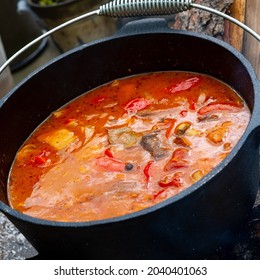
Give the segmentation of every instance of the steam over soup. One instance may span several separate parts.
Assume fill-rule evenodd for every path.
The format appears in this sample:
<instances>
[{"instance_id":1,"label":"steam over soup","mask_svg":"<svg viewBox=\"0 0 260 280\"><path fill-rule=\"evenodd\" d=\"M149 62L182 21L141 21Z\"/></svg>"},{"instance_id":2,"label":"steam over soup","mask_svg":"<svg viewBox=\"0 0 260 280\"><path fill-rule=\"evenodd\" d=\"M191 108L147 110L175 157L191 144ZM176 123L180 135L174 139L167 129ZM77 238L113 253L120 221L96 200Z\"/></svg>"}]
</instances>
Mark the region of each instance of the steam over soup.
<instances>
[{"instance_id":1,"label":"steam over soup","mask_svg":"<svg viewBox=\"0 0 260 280\"><path fill-rule=\"evenodd\" d=\"M26 141L18 152L10 173L8 191L10 205L15 209L29 215L43 219L59 221L87 221L105 219L131 213L154 205L181 192L208 173L226 157L244 132L250 117L249 109L237 93L225 84L211 77L195 73L177 72L162 72L139 75L114 81L85 94L53 113Z\"/></svg>"}]
</instances>

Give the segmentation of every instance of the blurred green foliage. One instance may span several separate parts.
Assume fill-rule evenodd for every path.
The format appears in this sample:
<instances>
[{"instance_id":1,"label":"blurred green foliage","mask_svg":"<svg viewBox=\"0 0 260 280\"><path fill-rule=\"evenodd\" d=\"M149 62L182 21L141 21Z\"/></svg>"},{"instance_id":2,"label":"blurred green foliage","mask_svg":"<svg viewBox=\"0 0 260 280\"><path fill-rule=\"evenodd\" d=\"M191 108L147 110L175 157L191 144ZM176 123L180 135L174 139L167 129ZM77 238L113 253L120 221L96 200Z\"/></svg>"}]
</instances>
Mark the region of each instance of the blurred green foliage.
<instances>
[{"instance_id":1,"label":"blurred green foliage","mask_svg":"<svg viewBox=\"0 0 260 280\"><path fill-rule=\"evenodd\" d=\"M39 1L39 5L44 6L50 5L54 5L60 3L60 2L64 2L67 0L39 0L38 3Z\"/></svg>"}]
</instances>

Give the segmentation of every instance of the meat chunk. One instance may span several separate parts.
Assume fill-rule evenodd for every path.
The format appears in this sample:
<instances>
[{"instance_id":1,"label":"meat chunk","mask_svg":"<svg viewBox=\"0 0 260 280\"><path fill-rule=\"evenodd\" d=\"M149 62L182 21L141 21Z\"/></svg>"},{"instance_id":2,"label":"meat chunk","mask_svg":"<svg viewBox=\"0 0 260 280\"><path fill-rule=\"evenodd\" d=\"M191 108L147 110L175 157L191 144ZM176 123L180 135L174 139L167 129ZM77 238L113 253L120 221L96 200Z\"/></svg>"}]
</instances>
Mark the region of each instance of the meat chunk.
<instances>
[{"instance_id":1,"label":"meat chunk","mask_svg":"<svg viewBox=\"0 0 260 280\"><path fill-rule=\"evenodd\" d=\"M168 153L165 149L161 147L161 142L157 134L153 133L155 134L144 135L142 138L141 142L141 146L146 150L153 156L155 160L158 160L167 156L168 154Z\"/></svg>"}]
</instances>

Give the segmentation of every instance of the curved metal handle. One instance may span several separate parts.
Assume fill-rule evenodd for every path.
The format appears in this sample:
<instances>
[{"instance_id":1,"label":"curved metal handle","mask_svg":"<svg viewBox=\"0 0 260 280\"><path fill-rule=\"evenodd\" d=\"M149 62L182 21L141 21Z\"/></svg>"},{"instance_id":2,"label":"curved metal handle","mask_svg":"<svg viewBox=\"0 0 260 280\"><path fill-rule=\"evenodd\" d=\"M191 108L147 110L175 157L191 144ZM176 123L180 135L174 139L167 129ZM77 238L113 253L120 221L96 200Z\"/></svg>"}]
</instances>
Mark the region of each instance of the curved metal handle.
<instances>
[{"instance_id":1,"label":"curved metal handle","mask_svg":"<svg viewBox=\"0 0 260 280\"><path fill-rule=\"evenodd\" d=\"M55 32L68 26L73 24L73 23L77 22L94 15L99 15L99 10L95 10L95 11L90 12L77 17L70 20L44 33L26 45L18 51L5 62L0 68L0 76L4 70L21 54L29 48L40 41L49 36Z\"/></svg>"},{"instance_id":2,"label":"curved metal handle","mask_svg":"<svg viewBox=\"0 0 260 280\"><path fill-rule=\"evenodd\" d=\"M25 46L16 53L5 62L0 68L0 75L8 65L22 53L33 45L37 43L46 37L59 30L67 26L84 19L94 15L106 16L113 17L126 17L145 16L149 16L170 15L177 12L181 12L187 10L191 8L195 8L203 10L220 16L234 23L242 28L254 37L260 42L260 36L253 30L244 24L232 17L226 14L211 8L201 5L193 3L195 0L142 0L144 1L136 0L115 0L103 5L99 9L82 15L78 17L72 19L48 31L37 38Z\"/></svg>"},{"instance_id":3,"label":"curved metal handle","mask_svg":"<svg viewBox=\"0 0 260 280\"><path fill-rule=\"evenodd\" d=\"M100 9L100 15L112 17L124 17L147 16L157 16L168 15L184 11L190 9L192 4L193 0L141 0L143 1L137 0L115 0L101 6Z\"/></svg>"}]
</instances>

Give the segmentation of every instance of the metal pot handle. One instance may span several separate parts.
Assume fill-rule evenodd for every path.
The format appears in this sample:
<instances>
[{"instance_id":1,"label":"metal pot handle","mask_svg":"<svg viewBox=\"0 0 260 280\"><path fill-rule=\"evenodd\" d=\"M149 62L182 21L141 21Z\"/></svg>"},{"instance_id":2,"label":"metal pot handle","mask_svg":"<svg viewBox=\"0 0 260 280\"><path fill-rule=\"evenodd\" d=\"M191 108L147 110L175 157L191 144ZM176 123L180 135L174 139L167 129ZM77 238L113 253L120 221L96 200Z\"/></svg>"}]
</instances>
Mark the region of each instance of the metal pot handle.
<instances>
[{"instance_id":1,"label":"metal pot handle","mask_svg":"<svg viewBox=\"0 0 260 280\"><path fill-rule=\"evenodd\" d=\"M11 62L15 59L22 53L33 45L57 31L65 27L74 23L82 20L94 15L113 17L121 17L152 16L156 16L169 15L187 10L191 8L195 8L199 9L221 16L239 26L256 38L260 43L260 36L254 31L244 24L232 17L226 14L205 6L193 3L195 0L145 0L141 1L125 0L115 0L103 5L99 9L82 15L78 17L72 19L48 31L32 41L17 52L4 63L0 68L0 74L9 66Z\"/></svg>"}]
</instances>

